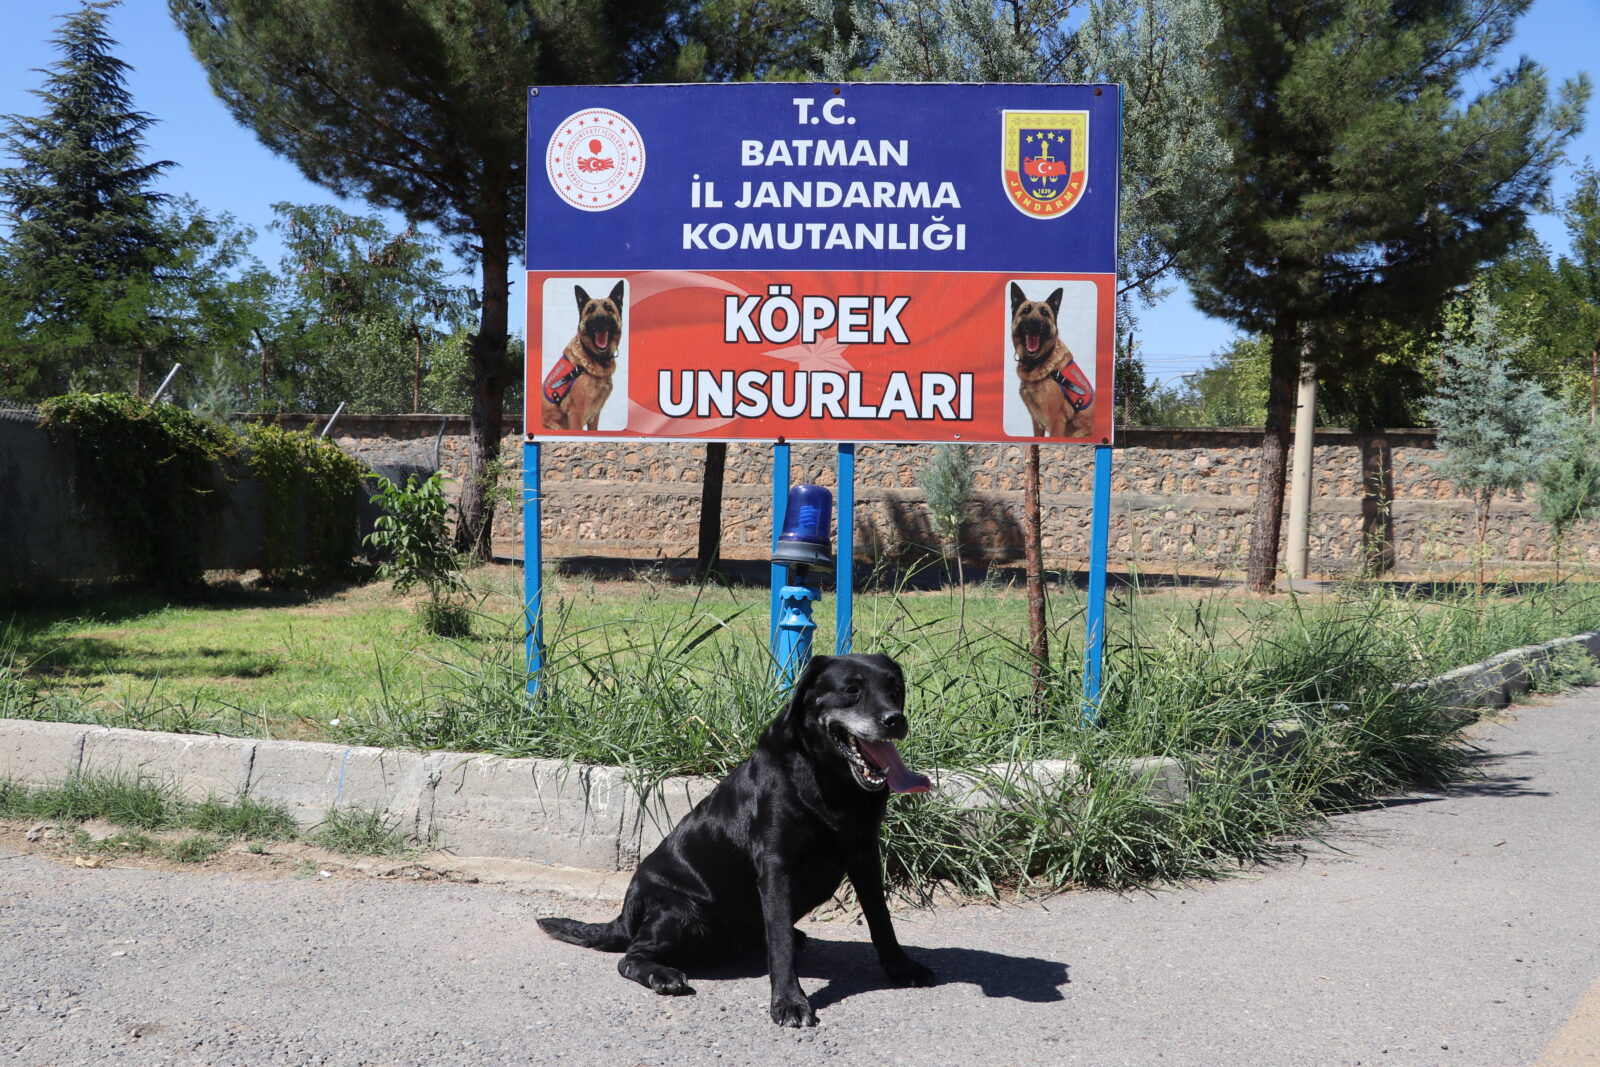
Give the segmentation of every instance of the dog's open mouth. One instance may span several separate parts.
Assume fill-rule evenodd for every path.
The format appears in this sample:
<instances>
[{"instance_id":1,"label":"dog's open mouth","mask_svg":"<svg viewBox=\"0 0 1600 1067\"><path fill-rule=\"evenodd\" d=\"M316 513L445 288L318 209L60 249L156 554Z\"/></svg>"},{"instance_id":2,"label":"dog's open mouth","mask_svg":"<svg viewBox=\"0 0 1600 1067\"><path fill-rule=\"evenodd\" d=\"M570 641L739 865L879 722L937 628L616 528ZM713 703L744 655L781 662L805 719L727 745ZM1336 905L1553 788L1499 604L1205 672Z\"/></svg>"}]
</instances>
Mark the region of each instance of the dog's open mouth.
<instances>
[{"instance_id":1,"label":"dog's open mouth","mask_svg":"<svg viewBox=\"0 0 1600 1067\"><path fill-rule=\"evenodd\" d=\"M886 787L897 793L926 793L932 789L928 778L911 770L901 758L893 741L871 741L852 734L835 724L832 734L851 767L857 781L864 789L877 790Z\"/></svg>"},{"instance_id":2,"label":"dog's open mouth","mask_svg":"<svg viewBox=\"0 0 1600 1067\"><path fill-rule=\"evenodd\" d=\"M1039 356L1046 346L1046 335L1038 332L1022 331L1019 338L1021 351L1018 358Z\"/></svg>"},{"instance_id":3,"label":"dog's open mouth","mask_svg":"<svg viewBox=\"0 0 1600 1067\"><path fill-rule=\"evenodd\" d=\"M607 349L609 345L611 334L609 330L595 330L590 334L591 340L596 349L603 351Z\"/></svg>"}]
</instances>

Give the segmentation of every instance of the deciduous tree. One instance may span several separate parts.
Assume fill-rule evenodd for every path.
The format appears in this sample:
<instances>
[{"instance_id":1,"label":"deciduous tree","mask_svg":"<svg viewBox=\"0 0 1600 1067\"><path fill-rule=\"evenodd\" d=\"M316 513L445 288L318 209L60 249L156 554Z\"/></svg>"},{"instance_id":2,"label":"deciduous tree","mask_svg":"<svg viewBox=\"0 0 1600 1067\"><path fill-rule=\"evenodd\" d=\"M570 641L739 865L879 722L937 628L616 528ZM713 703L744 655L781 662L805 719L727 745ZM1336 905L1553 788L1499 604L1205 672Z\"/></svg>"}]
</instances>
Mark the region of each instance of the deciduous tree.
<instances>
[{"instance_id":1,"label":"deciduous tree","mask_svg":"<svg viewBox=\"0 0 1600 1067\"><path fill-rule=\"evenodd\" d=\"M1563 204L1563 215L1568 231L1572 255L1561 258L1557 266L1557 275L1574 302L1574 331L1588 344L1589 378L1589 422L1595 422L1597 409L1600 405L1600 174L1592 160L1586 160L1577 173L1577 187Z\"/></svg>"},{"instance_id":2,"label":"deciduous tree","mask_svg":"<svg viewBox=\"0 0 1600 1067\"><path fill-rule=\"evenodd\" d=\"M262 370L291 389L292 402L301 409L327 412L344 402L352 412L385 413L417 410L435 353L469 317L468 292L452 282L435 239L412 228L394 234L377 215L355 216L332 206L277 203L272 228L283 235L285 247L277 289L278 320L261 332Z\"/></svg>"}]
</instances>

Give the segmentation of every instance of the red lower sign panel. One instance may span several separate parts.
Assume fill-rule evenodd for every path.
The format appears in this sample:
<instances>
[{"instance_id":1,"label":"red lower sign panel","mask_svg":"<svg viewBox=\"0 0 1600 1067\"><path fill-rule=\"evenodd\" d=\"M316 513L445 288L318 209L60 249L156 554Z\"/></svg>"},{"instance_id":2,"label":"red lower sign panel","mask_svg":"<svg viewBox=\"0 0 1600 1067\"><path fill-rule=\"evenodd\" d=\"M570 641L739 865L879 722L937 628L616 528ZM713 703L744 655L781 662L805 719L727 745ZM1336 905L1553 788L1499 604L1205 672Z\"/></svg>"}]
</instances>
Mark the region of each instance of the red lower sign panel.
<instances>
[{"instance_id":1,"label":"red lower sign panel","mask_svg":"<svg viewBox=\"0 0 1600 1067\"><path fill-rule=\"evenodd\" d=\"M1112 430L1114 276L1075 274L1016 276L987 273L646 271L608 275L532 273L528 274L528 433L536 438L662 438L753 440L1002 442L1022 439L1108 443Z\"/></svg>"}]
</instances>

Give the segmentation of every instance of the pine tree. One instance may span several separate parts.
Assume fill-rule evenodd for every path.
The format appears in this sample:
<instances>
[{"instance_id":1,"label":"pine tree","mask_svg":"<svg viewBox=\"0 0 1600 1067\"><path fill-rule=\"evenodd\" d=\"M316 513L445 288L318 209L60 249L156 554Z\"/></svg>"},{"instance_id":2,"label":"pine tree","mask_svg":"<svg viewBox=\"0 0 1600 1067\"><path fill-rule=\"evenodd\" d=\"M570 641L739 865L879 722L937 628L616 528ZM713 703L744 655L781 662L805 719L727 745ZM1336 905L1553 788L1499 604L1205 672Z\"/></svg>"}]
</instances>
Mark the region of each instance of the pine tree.
<instances>
[{"instance_id":1,"label":"pine tree","mask_svg":"<svg viewBox=\"0 0 1600 1067\"><path fill-rule=\"evenodd\" d=\"M94 0L65 18L53 41L61 59L45 73L44 87L32 91L45 105L38 118L11 114L4 119L3 140L16 165L0 169L0 194L11 229L0 250L7 261L7 301L13 313L7 321L15 347L8 370L13 386L40 395L61 391L73 372L103 385L114 371L119 377L144 353L143 339L149 335L149 297L176 248L174 232L158 215L164 197L150 188L171 162L143 162L143 134L155 119L135 109L125 83L128 65L113 54L115 43L106 32L109 11L119 0Z\"/></svg>"},{"instance_id":2,"label":"pine tree","mask_svg":"<svg viewBox=\"0 0 1600 1067\"><path fill-rule=\"evenodd\" d=\"M1111 81L1123 84L1122 182L1118 293L1119 312L1126 318L1131 298L1154 300L1193 241L1217 238L1227 152L1206 109L1213 95L1203 53L1217 31L1213 0L1089 0L1082 21L1069 27L1070 0L854 0L850 22L859 32L842 34L821 56L824 75L833 80L871 78L902 81L1057 82ZM1023 533L1028 583L1030 652L1035 664L1036 694L1043 694L1043 670L1048 658L1039 501L1039 447L1030 444L1025 456ZM818 21L828 10L827 0L811 0Z\"/></svg>"},{"instance_id":3,"label":"pine tree","mask_svg":"<svg viewBox=\"0 0 1600 1067\"><path fill-rule=\"evenodd\" d=\"M1587 160L1577 171L1577 187L1562 206L1571 246L1571 255L1560 258L1556 270L1563 287L1574 303L1573 326L1586 344L1589 379L1589 422L1595 422L1597 409L1600 405L1600 174L1592 160Z\"/></svg>"},{"instance_id":4,"label":"pine tree","mask_svg":"<svg viewBox=\"0 0 1600 1067\"><path fill-rule=\"evenodd\" d=\"M1552 105L1542 69L1527 59L1489 79L1489 89L1463 106L1462 83L1481 76L1531 0L1222 0L1222 31L1211 55L1232 155L1226 238L1209 243L1186 263L1200 309L1270 338L1271 358L1266 424L1248 564L1248 585L1261 593L1274 587L1289 433L1300 361L1314 358L1322 376L1347 375L1371 352L1361 340L1384 323L1409 323L1433 313L1444 296L1517 238L1529 209L1541 202L1564 143L1579 127L1588 82L1569 83Z\"/></svg>"},{"instance_id":5,"label":"pine tree","mask_svg":"<svg viewBox=\"0 0 1600 1067\"><path fill-rule=\"evenodd\" d=\"M1123 86L1118 296L1150 302L1164 295L1176 264L1196 239L1217 240L1221 202L1230 190L1222 179L1230 153L1210 114L1214 93L1204 54L1220 29L1213 0L1092 0L1083 6L1083 18L1069 29L1067 15L1074 4L1060 0L1022 0L998 5L989 0L855 0L850 13L860 36L839 38L820 55L824 76L835 81L862 77L858 65L865 54L872 79L926 82L1117 82ZM812 14L820 19L830 10L831 0L811 0Z\"/></svg>"},{"instance_id":6,"label":"pine tree","mask_svg":"<svg viewBox=\"0 0 1600 1067\"><path fill-rule=\"evenodd\" d=\"M490 555L494 502L490 473L498 464L506 392L522 371L509 349L510 269L523 243L526 86L626 82L665 68L676 48L667 31L672 0L590 0L582 4L541 0L454 0L450 3L374 0L168 0L169 10L229 111L268 147L293 161L308 178L334 191L399 211L411 222L433 224L480 267L479 324L469 343L471 441L459 504L458 545L485 560Z\"/></svg>"},{"instance_id":7,"label":"pine tree","mask_svg":"<svg viewBox=\"0 0 1600 1067\"><path fill-rule=\"evenodd\" d=\"M1561 413L1559 405L1537 386L1518 377L1511 367L1526 339L1506 333L1492 304L1480 291L1448 317L1442 345L1440 383L1427 409L1438 428L1439 457L1434 470L1472 495L1474 501L1476 557L1479 587L1483 586L1485 549L1492 503L1496 493L1521 488L1539 479L1551 442L1567 434L1569 419Z\"/></svg>"},{"instance_id":8,"label":"pine tree","mask_svg":"<svg viewBox=\"0 0 1600 1067\"><path fill-rule=\"evenodd\" d=\"M1563 433L1556 437L1540 474L1538 494L1539 516L1552 527L1556 582L1560 582L1562 555L1568 534L1575 523L1600 516L1600 426L1582 420L1571 419Z\"/></svg>"}]
</instances>

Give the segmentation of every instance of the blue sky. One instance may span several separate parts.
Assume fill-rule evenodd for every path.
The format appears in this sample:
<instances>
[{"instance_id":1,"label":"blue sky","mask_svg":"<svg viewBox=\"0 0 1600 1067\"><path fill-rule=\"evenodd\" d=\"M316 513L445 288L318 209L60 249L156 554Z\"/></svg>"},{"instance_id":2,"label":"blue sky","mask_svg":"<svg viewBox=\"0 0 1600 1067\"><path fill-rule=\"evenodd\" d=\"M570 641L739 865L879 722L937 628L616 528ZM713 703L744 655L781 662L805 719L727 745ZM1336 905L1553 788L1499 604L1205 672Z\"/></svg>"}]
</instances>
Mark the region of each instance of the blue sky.
<instances>
[{"instance_id":1,"label":"blue sky","mask_svg":"<svg viewBox=\"0 0 1600 1067\"><path fill-rule=\"evenodd\" d=\"M251 133L236 124L212 94L203 73L171 23L164 0L127 0L112 12L110 33L119 43L119 55L133 67L128 81L137 107L160 120L147 134L148 158L174 160L161 186L164 192L193 195L210 213L228 212L258 231L257 256L275 267L281 246L265 225L271 218L270 203L282 200L307 203L340 201L259 145ZM1600 40L1600 4L1594 0L1536 0L1499 65L1509 65L1519 53L1544 65L1555 84L1585 69L1600 77L1595 47ZM7 27L0 39L0 114L38 114L39 101L27 91L40 85L41 77L34 69L50 65L56 56L47 42L56 27L55 15L77 8L70 0L3 0ZM1199 314L1181 289L1157 306L1139 313L1140 336L1150 377L1164 381L1202 366L1235 335L1229 324ZM1590 101L1587 129L1570 148L1572 159L1600 158L1600 104ZM1560 220L1544 215L1534 221L1540 237L1557 250L1566 248ZM1558 199L1572 188L1569 169L1556 176L1555 193ZM360 202L341 202L346 211L365 213L372 209ZM404 220L390 216L391 225L400 228Z\"/></svg>"}]
</instances>

